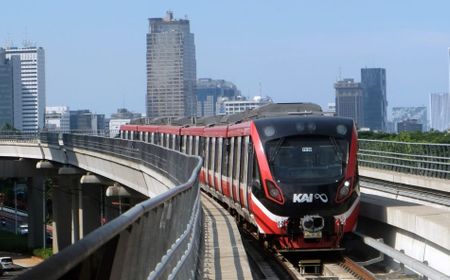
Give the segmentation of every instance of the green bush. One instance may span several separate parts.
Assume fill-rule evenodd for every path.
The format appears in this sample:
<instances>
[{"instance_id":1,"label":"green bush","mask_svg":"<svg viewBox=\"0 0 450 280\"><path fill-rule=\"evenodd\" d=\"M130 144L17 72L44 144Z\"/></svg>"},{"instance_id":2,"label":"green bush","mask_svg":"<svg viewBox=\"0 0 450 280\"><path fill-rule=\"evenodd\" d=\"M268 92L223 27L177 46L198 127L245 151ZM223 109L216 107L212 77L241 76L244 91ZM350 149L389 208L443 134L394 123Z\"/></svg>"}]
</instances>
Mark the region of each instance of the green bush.
<instances>
[{"instance_id":1,"label":"green bush","mask_svg":"<svg viewBox=\"0 0 450 280\"><path fill-rule=\"evenodd\" d=\"M433 143L450 144L450 133L446 132L431 131L427 132L402 132L398 134L391 134L380 132L363 131L358 133L359 139L367 139L389 141L409 142L422 143Z\"/></svg>"},{"instance_id":2,"label":"green bush","mask_svg":"<svg viewBox=\"0 0 450 280\"><path fill-rule=\"evenodd\" d=\"M52 248L38 248L33 250L33 255L34 255L43 259L46 259L53 255Z\"/></svg>"}]
</instances>

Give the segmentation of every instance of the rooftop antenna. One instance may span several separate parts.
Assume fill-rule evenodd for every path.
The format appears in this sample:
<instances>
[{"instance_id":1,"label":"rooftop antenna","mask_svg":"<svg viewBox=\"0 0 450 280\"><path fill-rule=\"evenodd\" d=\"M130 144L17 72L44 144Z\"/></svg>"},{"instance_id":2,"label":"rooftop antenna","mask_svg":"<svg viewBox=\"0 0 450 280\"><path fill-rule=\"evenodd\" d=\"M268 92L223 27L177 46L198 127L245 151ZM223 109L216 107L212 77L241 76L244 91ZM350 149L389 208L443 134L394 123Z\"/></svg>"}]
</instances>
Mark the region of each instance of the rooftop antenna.
<instances>
[{"instance_id":1,"label":"rooftop antenna","mask_svg":"<svg viewBox=\"0 0 450 280\"><path fill-rule=\"evenodd\" d=\"M338 71L338 80L341 81L342 79L342 70L341 66L339 66Z\"/></svg>"},{"instance_id":2,"label":"rooftop antenna","mask_svg":"<svg viewBox=\"0 0 450 280\"><path fill-rule=\"evenodd\" d=\"M263 83L259 82L259 94L262 98L262 84Z\"/></svg>"}]
</instances>

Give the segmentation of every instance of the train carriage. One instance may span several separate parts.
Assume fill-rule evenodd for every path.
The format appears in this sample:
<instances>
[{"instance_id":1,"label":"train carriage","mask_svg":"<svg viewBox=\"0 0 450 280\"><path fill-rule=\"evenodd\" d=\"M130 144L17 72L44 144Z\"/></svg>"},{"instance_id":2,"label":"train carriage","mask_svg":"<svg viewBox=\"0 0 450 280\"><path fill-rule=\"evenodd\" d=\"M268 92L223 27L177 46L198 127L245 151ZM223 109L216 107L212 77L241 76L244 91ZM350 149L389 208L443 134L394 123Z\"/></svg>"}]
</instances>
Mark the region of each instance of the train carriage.
<instances>
[{"instance_id":1,"label":"train carriage","mask_svg":"<svg viewBox=\"0 0 450 280\"><path fill-rule=\"evenodd\" d=\"M166 126L152 127L163 141L149 141L150 138L141 136L140 140L154 143L189 154L202 156L204 160L199 179L203 189L222 201L245 222L254 226L255 232L280 251L330 249L338 249L344 233L352 231L356 225L360 199L356 158L357 146L357 136L354 122L350 119L317 115L317 104L298 104L286 106L275 104L237 116L224 117L224 121L217 123L205 123L195 126ZM142 126L123 125L121 136L128 139L138 131L146 131ZM315 109L305 112L304 108Z\"/></svg>"}]
</instances>

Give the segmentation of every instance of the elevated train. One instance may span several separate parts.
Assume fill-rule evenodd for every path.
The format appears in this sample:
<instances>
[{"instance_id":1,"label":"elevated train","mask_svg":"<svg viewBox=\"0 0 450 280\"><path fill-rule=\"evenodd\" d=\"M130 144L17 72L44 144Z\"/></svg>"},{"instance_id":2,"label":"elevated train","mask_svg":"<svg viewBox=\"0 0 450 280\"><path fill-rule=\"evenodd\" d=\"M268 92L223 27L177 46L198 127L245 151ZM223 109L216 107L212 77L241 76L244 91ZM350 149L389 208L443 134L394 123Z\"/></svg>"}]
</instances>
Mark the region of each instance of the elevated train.
<instances>
[{"instance_id":1,"label":"elevated train","mask_svg":"<svg viewBox=\"0 0 450 280\"><path fill-rule=\"evenodd\" d=\"M205 119L194 125L164 125L160 124L146 125L122 125L121 130L121 138L149 142L192 155L200 155L204 160L199 180L203 189L222 201L245 222L252 225L255 233L280 251L304 251L322 249L330 250L339 249L342 236L356 227L360 198L357 165L357 133L354 123L351 119L322 116L320 106L309 103L296 103L294 104L270 104L248 112L232 116Z\"/></svg>"}]
</instances>

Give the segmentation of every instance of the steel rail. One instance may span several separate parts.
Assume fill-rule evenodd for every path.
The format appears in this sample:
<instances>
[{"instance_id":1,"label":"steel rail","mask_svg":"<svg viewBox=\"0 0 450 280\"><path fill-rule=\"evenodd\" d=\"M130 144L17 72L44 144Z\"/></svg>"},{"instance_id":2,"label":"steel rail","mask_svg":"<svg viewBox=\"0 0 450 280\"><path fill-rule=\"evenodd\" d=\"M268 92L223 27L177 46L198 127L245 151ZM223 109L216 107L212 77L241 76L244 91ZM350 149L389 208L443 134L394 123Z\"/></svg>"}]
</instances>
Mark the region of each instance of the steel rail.
<instances>
[{"instance_id":1,"label":"steel rail","mask_svg":"<svg viewBox=\"0 0 450 280\"><path fill-rule=\"evenodd\" d=\"M359 265L349 258L345 256L340 264L340 265L345 268L353 274L360 279L367 280L375 280L377 279L373 274L363 267Z\"/></svg>"},{"instance_id":2,"label":"steel rail","mask_svg":"<svg viewBox=\"0 0 450 280\"><path fill-rule=\"evenodd\" d=\"M450 277L427 265L413 258L408 256L393 248L385 244L370 237L365 235L358 232L353 233L360 237L365 244L398 261L411 269L416 272L431 279L436 280L450 280Z\"/></svg>"}]
</instances>

